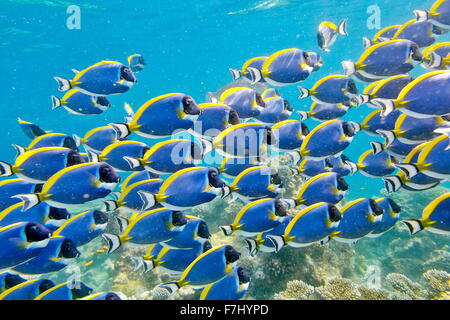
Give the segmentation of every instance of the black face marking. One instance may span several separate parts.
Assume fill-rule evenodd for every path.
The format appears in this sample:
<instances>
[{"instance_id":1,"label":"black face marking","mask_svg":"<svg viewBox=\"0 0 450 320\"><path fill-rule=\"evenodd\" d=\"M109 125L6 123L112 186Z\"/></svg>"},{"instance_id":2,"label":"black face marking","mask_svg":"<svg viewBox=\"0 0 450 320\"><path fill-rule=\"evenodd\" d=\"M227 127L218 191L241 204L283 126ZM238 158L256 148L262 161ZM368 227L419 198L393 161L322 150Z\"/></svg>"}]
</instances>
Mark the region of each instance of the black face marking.
<instances>
[{"instance_id":1,"label":"black face marking","mask_svg":"<svg viewBox=\"0 0 450 320\"><path fill-rule=\"evenodd\" d=\"M422 53L421 53L419 48L417 44L413 44L411 47L411 56L414 61L416 61L421 62L423 59Z\"/></svg>"},{"instance_id":2,"label":"black face marking","mask_svg":"<svg viewBox=\"0 0 450 320\"><path fill-rule=\"evenodd\" d=\"M211 243L208 241L206 241L203 246L203 252L207 252L209 250L213 248Z\"/></svg>"},{"instance_id":3,"label":"black face marking","mask_svg":"<svg viewBox=\"0 0 450 320\"><path fill-rule=\"evenodd\" d=\"M193 98L189 96L184 96L182 100L183 110L186 114L193 115L199 115L201 112L201 110L195 102Z\"/></svg>"},{"instance_id":4,"label":"black face marking","mask_svg":"<svg viewBox=\"0 0 450 320\"><path fill-rule=\"evenodd\" d=\"M70 150L67 157L67 163L66 165L67 167L82 163L84 163L85 162L82 156L75 150Z\"/></svg>"},{"instance_id":5,"label":"black face marking","mask_svg":"<svg viewBox=\"0 0 450 320\"><path fill-rule=\"evenodd\" d=\"M205 239L209 239L211 236L207 223L204 221L200 221L198 226L197 233L198 236Z\"/></svg>"},{"instance_id":6,"label":"black face marking","mask_svg":"<svg viewBox=\"0 0 450 320\"><path fill-rule=\"evenodd\" d=\"M60 250L59 256L65 258L75 258L79 256L80 256L81 253L77 250L77 248L75 244L72 240L68 239L65 239L62 244Z\"/></svg>"},{"instance_id":7,"label":"black face marking","mask_svg":"<svg viewBox=\"0 0 450 320\"><path fill-rule=\"evenodd\" d=\"M227 263L232 263L238 260L239 259L241 254L232 247L233 246L227 245L225 251L225 255Z\"/></svg>"},{"instance_id":8,"label":"black face marking","mask_svg":"<svg viewBox=\"0 0 450 320\"><path fill-rule=\"evenodd\" d=\"M41 241L47 239L51 236L51 233L49 229L40 224L32 222L30 222L26 225L25 230L25 234L28 242L36 242Z\"/></svg>"},{"instance_id":9,"label":"black face marking","mask_svg":"<svg viewBox=\"0 0 450 320\"><path fill-rule=\"evenodd\" d=\"M284 108L284 109L290 112L293 112L293 108L289 102L288 100L284 99L283 98Z\"/></svg>"},{"instance_id":10,"label":"black face marking","mask_svg":"<svg viewBox=\"0 0 450 320\"><path fill-rule=\"evenodd\" d=\"M218 188L222 188L226 186L225 182L220 178L218 169L216 168L209 168L208 174L209 184L214 187Z\"/></svg>"},{"instance_id":11,"label":"black face marking","mask_svg":"<svg viewBox=\"0 0 450 320\"><path fill-rule=\"evenodd\" d=\"M71 289L73 297L73 299L80 299L91 294L92 294L93 290L92 288L87 287L84 283L80 282L75 285L74 283L74 288Z\"/></svg>"},{"instance_id":12,"label":"black face marking","mask_svg":"<svg viewBox=\"0 0 450 320\"><path fill-rule=\"evenodd\" d=\"M97 103L102 106L109 107L111 106L111 104L109 100L107 99L109 98L103 97L97 97Z\"/></svg>"},{"instance_id":13,"label":"black face marking","mask_svg":"<svg viewBox=\"0 0 450 320\"><path fill-rule=\"evenodd\" d=\"M270 182L275 185L281 185L282 183L282 181L278 173L277 174L276 172L271 175Z\"/></svg>"},{"instance_id":14,"label":"black face marking","mask_svg":"<svg viewBox=\"0 0 450 320\"><path fill-rule=\"evenodd\" d=\"M343 125L343 130L344 134L348 137L352 137L357 134L354 128L351 124L347 122L343 122L342 127Z\"/></svg>"},{"instance_id":15,"label":"black face marking","mask_svg":"<svg viewBox=\"0 0 450 320\"><path fill-rule=\"evenodd\" d=\"M336 179L337 181L337 189L341 191L344 191L348 190L349 186L348 185L344 179L341 175L337 175Z\"/></svg>"},{"instance_id":16,"label":"black face marking","mask_svg":"<svg viewBox=\"0 0 450 320\"><path fill-rule=\"evenodd\" d=\"M374 215L379 215L383 214L384 210L382 207L377 204L375 200L371 199L369 199L370 208L372 209Z\"/></svg>"},{"instance_id":17,"label":"black face marking","mask_svg":"<svg viewBox=\"0 0 450 320\"><path fill-rule=\"evenodd\" d=\"M120 182L120 176L116 173L112 167L107 164L102 164L104 165L101 165L99 170L100 180L101 181L105 183L116 183Z\"/></svg>"},{"instance_id":18,"label":"black face marking","mask_svg":"<svg viewBox=\"0 0 450 320\"><path fill-rule=\"evenodd\" d=\"M342 217L342 215L338 208L334 205L329 204L328 206L328 210L329 216L330 221L335 222L340 221Z\"/></svg>"},{"instance_id":19,"label":"black face marking","mask_svg":"<svg viewBox=\"0 0 450 320\"><path fill-rule=\"evenodd\" d=\"M13 287L17 285L26 281L26 280L22 278L18 275L14 274L7 274L4 279L4 285L5 289L8 289Z\"/></svg>"},{"instance_id":20,"label":"black face marking","mask_svg":"<svg viewBox=\"0 0 450 320\"><path fill-rule=\"evenodd\" d=\"M183 212L179 211L174 211L172 214L172 224L175 226L183 226L187 223L187 219Z\"/></svg>"},{"instance_id":21,"label":"black face marking","mask_svg":"<svg viewBox=\"0 0 450 320\"><path fill-rule=\"evenodd\" d=\"M347 88L348 92L350 92L352 94L358 94L358 90L355 82L353 79L349 79L347 84Z\"/></svg>"},{"instance_id":22,"label":"black face marking","mask_svg":"<svg viewBox=\"0 0 450 320\"><path fill-rule=\"evenodd\" d=\"M69 219L71 215L70 214L66 209L62 208L50 207L49 210L49 216L51 219L60 220L64 220Z\"/></svg>"},{"instance_id":23,"label":"black face marking","mask_svg":"<svg viewBox=\"0 0 450 320\"><path fill-rule=\"evenodd\" d=\"M275 200L275 214L278 216L282 217L287 216L287 210L283 203L279 200L277 200L279 199Z\"/></svg>"},{"instance_id":24,"label":"black face marking","mask_svg":"<svg viewBox=\"0 0 450 320\"><path fill-rule=\"evenodd\" d=\"M51 281L46 279L42 281L39 286L39 292L40 294L50 289L56 285Z\"/></svg>"},{"instance_id":25,"label":"black face marking","mask_svg":"<svg viewBox=\"0 0 450 320\"><path fill-rule=\"evenodd\" d=\"M257 105L258 105L263 108L265 108L266 107L266 103L264 101L262 97L259 93L255 92L255 97Z\"/></svg>"},{"instance_id":26,"label":"black face marking","mask_svg":"<svg viewBox=\"0 0 450 320\"><path fill-rule=\"evenodd\" d=\"M132 71L129 67L125 66L122 66L121 71L121 73L120 78L126 81L131 82L137 82L137 80Z\"/></svg>"},{"instance_id":27,"label":"black face marking","mask_svg":"<svg viewBox=\"0 0 450 320\"><path fill-rule=\"evenodd\" d=\"M238 267L237 270L237 274L239 279L239 283L241 284L245 284L250 282L250 277L248 273L241 267Z\"/></svg>"},{"instance_id":28,"label":"black face marking","mask_svg":"<svg viewBox=\"0 0 450 320\"><path fill-rule=\"evenodd\" d=\"M62 148L63 147L78 151L78 148L75 141L72 137L66 136L63 142Z\"/></svg>"},{"instance_id":29,"label":"black face marking","mask_svg":"<svg viewBox=\"0 0 450 320\"><path fill-rule=\"evenodd\" d=\"M108 216L105 212L98 210L94 210L93 215L94 220L95 224L99 225L107 223L109 221L109 217Z\"/></svg>"},{"instance_id":30,"label":"black face marking","mask_svg":"<svg viewBox=\"0 0 450 320\"><path fill-rule=\"evenodd\" d=\"M229 123L233 125L236 125L240 123L240 119L238 114L235 109L231 109L229 113L228 120Z\"/></svg>"},{"instance_id":31,"label":"black face marking","mask_svg":"<svg viewBox=\"0 0 450 320\"><path fill-rule=\"evenodd\" d=\"M108 292L105 297L105 300L121 300L121 299L116 293L112 292Z\"/></svg>"},{"instance_id":32,"label":"black face marking","mask_svg":"<svg viewBox=\"0 0 450 320\"><path fill-rule=\"evenodd\" d=\"M308 129L307 125L302 122L301 125L301 131L303 136L305 136L309 134L310 132L309 127Z\"/></svg>"},{"instance_id":33,"label":"black face marking","mask_svg":"<svg viewBox=\"0 0 450 320\"><path fill-rule=\"evenodd\" d=\"M34 188L34 193L40 193L42 190L44 184L36 184Z\"/></svg>"}]
</instances>

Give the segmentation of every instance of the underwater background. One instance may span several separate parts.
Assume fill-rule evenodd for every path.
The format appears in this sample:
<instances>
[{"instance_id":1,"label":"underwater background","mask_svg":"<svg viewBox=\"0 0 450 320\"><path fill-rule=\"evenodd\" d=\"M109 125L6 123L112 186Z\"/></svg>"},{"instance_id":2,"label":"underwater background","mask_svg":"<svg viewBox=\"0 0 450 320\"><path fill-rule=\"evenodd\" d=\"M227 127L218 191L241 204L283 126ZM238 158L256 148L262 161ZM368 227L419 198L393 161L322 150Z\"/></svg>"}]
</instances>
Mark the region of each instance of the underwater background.
<instances>
[{"instance_id":1,"label":"underwater background","mask_svg":"<svg viewBox=\"0 0 450 320\"><path fill-rule=\"evenodd\" d=\"M345 0L340 1L322 0L209 0L205 1L151 0L66 1L46 0L0 0L0 63L1 98L0 116L2 120L0 160L12 162L16 153L10 144L27 145L29 141L16 124L19 117L55 132L75 133L81 136L91 128L119 121L125 116L123 105L126 101L136 109L152 97L171 92L182 92L190 95L199 103L206 101L207 92L216 91L231 81L228 69L240 67L249 57L267 55L284 48L295 47L318 52L316 33L318 24L325 20L337 23L348 17L348 37L339 37L329 53L321 52L324 62L323 67L300 84L308 88L325 75L342 73L341 61L350 59L354 61L363 53L362 36L372 37L378 30L367 28L368 7L375 5L380 8L381 28L413 19L413 9L428 9L434 1L412 0L385 1ZM206 219L213 234L212 244L231 243L243 253L239 264L252 274L252 281L245 299L430 299L434 297L448 297L450 286L446 272L450 273L450 255L448 237L425 232L412 237L401 223L378 239L365 238L353 245L332 242L324 246L315 245L298 249L288 247L278 254L259 253L255 258L247 255L243 240L236 236L225 238L217 227L229 223L242 206L237 201L231 205L220 199L193 209L193 214ZM147 68L139 74L139 82L126 94L111 97L112 107L102 114L94 116L75 116L62 109L52 110L50 96L58 93L53 76L71 77L71 68L82 69L100 60L124 61L132 53L140 53L146 58ZM82 248L83 254L79 262L82 281L99 291L109 290L122 292L130 299L146 299L165 298L152 291L157 284L168 280L167 276L156 271L142 275L133 271L127 258L141 252L136 249L123 250L112 255L92 255L102 245L101 238ZM401 218L418 218L427 204L439 195L449 192L449 184L445 183L428 191L412 193L402 189L391 196L402 206ZM362 197L379 197L385 195L383 179L370 179L358 173L346 179L351 187L343 203ZM345 154L354 161L370 147L369 142L374 138L362 133L357 135ZM278 88L284 98L288 99L295 110L306 110L312 102L308 99L298 100L296 85ZM65 25L69 14L65 11L71 4L81 7L81 29L70 29ZM364 107L350 109L343 119L361 122L372 109ZM198 299L198 292L183 288L174 298ZM47 277L63 282L71 273L67 270ZM300 180L290 178L287 195L301 184ZM424 73L423 69L417 68L411 72L412 77ZM85 269L82 264L94 258L94 264ZM312 128L319 123L309 118L306 123ZM450 33L440 37L438 41L450 41ZM134 138L150 144L149 139ZM361 92L364 87L361 83L357 83Z\"/></svg>"}]
</instances>

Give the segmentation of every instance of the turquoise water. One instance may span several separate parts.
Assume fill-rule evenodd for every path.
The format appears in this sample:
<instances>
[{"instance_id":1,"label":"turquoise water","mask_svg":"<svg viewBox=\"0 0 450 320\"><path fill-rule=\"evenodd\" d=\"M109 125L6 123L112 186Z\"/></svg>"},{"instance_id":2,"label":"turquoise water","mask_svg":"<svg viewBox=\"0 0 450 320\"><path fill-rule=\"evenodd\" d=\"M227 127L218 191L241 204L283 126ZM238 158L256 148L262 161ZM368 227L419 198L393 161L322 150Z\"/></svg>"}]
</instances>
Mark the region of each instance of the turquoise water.
<instances>
[{"instance_id":1,"label":"turquoise water","mask_svg":"<svg viewBox=\"0 0 450 320\"><path fill-rule=\"evenodd\" d=\"M337 23L348 17L348 37L340 36L329 53L320 52L324 60L324 66L300 85L310 88L318 79L331 74L342 74L341 61L350 59L356 61L363 51L362 36L372 37L378 30L368 28L366 23L370 15L367 10L372 4L380 8L381 27L403 23L414 18L412 10L429 8L433 2L420 0L377 1L345 0L341 1L257 0L159 1L118 0L100 1L76 1L81 10L81 30L71 30L66 27L67 9L72 1L4 0L0 3L0 62L2 137L0 151L0 160L12 162L16 154L11 144L28 145L29 139L19 130L16 117L38 124L45 129L83 136L91 128L122 120L125 115L123 108L124 101L130 103L135 110L149 99L169 92L181 92L191 95L198 103L205 102L207 92L217 90L231 81L228 68L240 68L245 60L255 56L268 55L281 49L295 47L318 52L316 33L318 24L325 20ZM125 62L127 57L134 53L143 54L147 63L146 69L138 74L138 83L126 94L111 97L112 107L98 116L75 116L63 109L51 110L51 95L59 95L53 76L72 77L70 68L83 69L103 59ZM385 185L381 179L371 179L357 174L346 179L350 186L348 199L377 196ZM356 161L360 154L370 148L369 142L374 138L360 132L345 153L351 160ZM283 97L289 100L296 110L306 110L311 103L311 99L297 100L298 92L295 85L279 88ZM363 106L358 109L354 108L343 118L361 122L372 109ZM364 257L364 250L373 258L372 250L361 244L358 253ZM418 66L411 74L415 76L425 72ZM313 128L319 122L307 120L308 127ZM450 34L439 37L439 41L449 41ZM133 136L133 138L151 144L149 140ZM363 83L357 83L361 92L364 87ZM419 210L409 214L421 215ZM437 242L446 245L445 239ZM286 280L295 279L287 276Z\"/></svg>"}]
</instances>

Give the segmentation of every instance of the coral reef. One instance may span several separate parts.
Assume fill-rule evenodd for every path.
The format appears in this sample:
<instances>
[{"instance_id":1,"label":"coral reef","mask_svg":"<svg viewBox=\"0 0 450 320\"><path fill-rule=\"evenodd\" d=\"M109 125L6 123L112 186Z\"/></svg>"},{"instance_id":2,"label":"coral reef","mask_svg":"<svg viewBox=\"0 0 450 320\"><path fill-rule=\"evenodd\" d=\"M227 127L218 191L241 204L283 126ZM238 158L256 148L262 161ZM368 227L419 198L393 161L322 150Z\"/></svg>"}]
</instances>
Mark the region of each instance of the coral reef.
<instances>
[{"instance_id":1,"label":"coral reef","mask_svg":"<svg viewBox=\"0 0 450 320\"><path fill-rule=\"evenodd\" d=\"M305 300L309 298L314 292L314 287L300 280L288 281L286 290L281 292L274 295L274 300Z\"/></svg>"}]
</instances>

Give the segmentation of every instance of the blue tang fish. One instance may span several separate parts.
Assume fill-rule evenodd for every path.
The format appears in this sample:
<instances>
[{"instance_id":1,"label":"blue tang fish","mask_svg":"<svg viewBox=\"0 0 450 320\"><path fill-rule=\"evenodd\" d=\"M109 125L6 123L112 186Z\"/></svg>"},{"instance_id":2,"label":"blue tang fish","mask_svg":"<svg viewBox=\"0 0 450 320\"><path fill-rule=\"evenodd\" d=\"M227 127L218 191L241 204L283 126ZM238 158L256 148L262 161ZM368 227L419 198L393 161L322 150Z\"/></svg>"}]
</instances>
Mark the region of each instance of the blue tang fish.
<instances>
[{"instance_id":1,"label":"blue tang fish","mask_svg":"<svg viewBox=\"0 0 450 320\"><path fill-rule=\"evenodd\" d=\"M64 282L60 284L54 286L38 295L34 300L75 300L80 299L93 293L93 289L89 287L79 280L78 282Z\"/></svg>"},{"instance_id":2,"label":"blue tang fish","mask_svg":"<svg viewBox=\"0 0 450 320\"><path fill-rule=\"evenodd\" d=\"M287 100L280 97L273 97L264 99L265 107L256 118L259 121L263 123L272 124L287 120L293 112L293 108Z\"/></svg>"},{"instance_id":3,"label":"blue tang fish","mask_svg":"<svg viewBox=\"0 0 450 320\"><path fill-rule=\"evenodd\" d=\"M348 19L344 19L338 26L331 22L327 21L322 22L319 24L317 36L318 44L321 49L327 52L331 51L329 48L334 44L339 34L340 35L348 35L346 29Z\"/></svg>"},{"instance_id":4,"label":"blue tang fish","mask_svg":"<svg viewBox=\"0 0 450 320\"><path fill-rule=\"evenodd\" d=\"M232 125L240 124L240 119L237 111L229 106L221 103L204 103L199 105L200 110L201 108L201 113L195 122L193 128L193 132L200 136L213 138L214 137L227 128Z\"/></svg>"},{"instance_id":5,"label":"blue tang fish","mask_svg":"<svg viewBox=\"0 0 450 320\"><path fill-rule=\"evenodd\" d=\"M90 130L85 134L83 138L81 138L74 134L74 138L78 145L82 145L89 151L94 152L99 154L108 146L118 141L117 138L117 134L115 130L110 126L101 126Z\"/></svg>"},{"instance_id":6,"label":"blue tang fish","mask_svg":"<svg viewBox=\"0 0 450 320\"><path fill-rule=\"evenodd\" d=\"M397 121L398 117L402 114L399 110L395 110L395 111L388 114L389 115L384 116L381 109L377 109L372 112L368 115L366 117L360 125L361 129L369 135L378 137L379 135L378 130L384 130L389 131L394 130L396 121Z\"/></svg>"},{"instance_id":7,"label":"blue tang fish","mask_svg":"<svg viewBox=\"0 0 450 320\"><path fill-rule=\"evenodd\" d=\"M262 56L258 57L255 57L250 59L245 62L240 70L230 68L229 70L232 76L233 80L234 81L242 77L244 77L249 80L251 80L251 77L249 72L247 69L250 67L260 70L261 70L262 67L264 63L268 58L267 56ZM260 82L264 82L263 80Z\"/></svg>"},{"instance_id":8,"label":"blue tang fish","mask_svg":"<svg viewBox=\"0 0 450 320\"><path fill-rule=\"evenodd\" d=\"M90 154L92 158L93 162L104 162L112 166L115 170L119 172L128 171L141 171L145 168L141 165L131 167L129 163L125 157L130 158L134 158L138 159L143 157L146 152L151 148L145 144L141 142L129 140L123 141L118 141L108 146L98 155L92 153Z\"/></svg>"},{"instance_id":9,"label":"blue tang fish","mask_svg":"<svg viewBox=\"0 0 450 320\"><path fill-rule=\"evenodd\" d=\"M42 184L36 184L20 179L17 178L13 179L4 180L0 181L0 210L2 211L13 205L21 202L21 200L13 196L21 194L31 193L35 193L39 192L42 188Z\"/></svg>"},{"instance_id":10,"label":"blue tang fish","mask_svg":"<svg viewBox=\"0 0 450 320\"><path fill-rule=\"evenodd\" d=\"M375 225L371 233L367 234L367 237L374 238L378 237L393 228L396 223L399 219L400 211L401 213L401 207L393 200L389 198L383 198L376 199L377 204L383 208L383 212L382 219L375 223Z\"/></svg>"},{"instance_id":11,"label":"blue tang fish","mask_svg":"<svg viewBox=\"0 0 450 320\"><path fill-rule=\"evenodd\" d=\"M222 104L228 105L236 111L240 119L245 119L254 118L258 116L262 111L265 107L265 103L262 98L260 94L255 90L250 88L244 87L236 87L225 90L221 95L218 101Z\"/></svg>"},{"instance_id":12,"label":"blue tang fish","mask_svg":"<svg viewBox=\"0 0 450 320\"><path fill-rule=\"evenodd\" d=\"M45 291L49 289L55 285L53 281L46 279L32 279L18 284L12 287L0 294L0 300L32 300L40 294Z\"/></svg>"},{"instance_id":13,"label":"blue tang fish","mask_svg":"<svg viewBox=\"0 0 450 320\"><path fill-rule=\"evenodd\" d=\"M271 127L273 137L275 138L276 144L271 145L271 149L278 151L291 151L300 148L303 141L310 131L309 130L305 123L297 120L286 120L277 123Z\"/></svg>"},{"instance_id":14,"label":"blue tang fish","mask_svg":"<svg viewBox=\"0 0 450 320\"><path fill-rule=\"evenodd\" d=\"M361 155L358 160L357 167L362 174L369 177L382 177L387 176L393 174L396 169L392 158L385 150L377 154L373 154L373 150L368 150Z\"/></svg>"},{"instance_id":15,"label":"blue tang fish","mask_svg":"<svg viewBox=\"0 0 450 320\"><path fill-rule=\"evenodd\" d=\"M52 109L56 109L62 106L66 109L69 113L77 115L93 115L100 114L109 108L111 105L110 101L104 96L94 96L83 93L76 89L73 89L66 92L64 96L60 99L54 96L51 97L52 101Z\"/></svg>"},{"instance_id":16,"label":"blue tang fish","mask_svg":"<svg viewBox=\"0 0 450 320\"><path fill-rule=\"evenodd\" d=\"M200 300L238 300L242 298L246 293L248 289L250 282L250 277L244 269L240 267L234 267L233 272L229 274L222 279L215 283L209 285L204 288L200 296Z\"/></svg>"},{"instance_id":17,"label":"blue tang fish","mask_svg":"<svg viewBox=\"0 0 450 320\"><path fill-rule=\"evenodd\" d=\"M335 104L325 103L321 103L313 102L310 107L309 111L299 111L297 112L300 116L303 121L309 118L320 121L326 121L330 120L337 119L345 115L350 108L350 105L345 105L341 103Z\"/></svg>"},{"instance_id":18,"label":"blue tang fish","mask_svg":"<svg viewBox=\"0 0 450 320\"><path fill-rule=\"evenodd\" d=\"M45 134L49 132L44 130L39 126L35 124L28 121L23 120L19 118L17 120L19 125L21 129L25 134L25 135L31 139L33 139L37 137Z\"/></svg>"},{"instance_id":19,"label":"blue tang fish","mask_svg":"<svg viewBox=\"0 0 450 320\"><path fill-rule=\"evenodd\" d=\"M146 65L146 63L142 55L138 54L131 54L127 59L128 65L132 71L133 73L137 73L143 70Z\"/></svg>"},{"instance_id":20,"label":"blue tang fish","mask_svg":"<svg viewBox=\"0 0 450 320\"><path fill-rule=\"evenodd\" d=\"M205 243L211 236L207 223L203 219L196 217L186 215L187 222L182 231L173 237L171 240L161 243L162 246L171 248L184 249L190 249L198 247L198 243Z\"/></svg>"}]
</instances>

